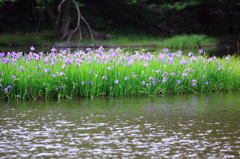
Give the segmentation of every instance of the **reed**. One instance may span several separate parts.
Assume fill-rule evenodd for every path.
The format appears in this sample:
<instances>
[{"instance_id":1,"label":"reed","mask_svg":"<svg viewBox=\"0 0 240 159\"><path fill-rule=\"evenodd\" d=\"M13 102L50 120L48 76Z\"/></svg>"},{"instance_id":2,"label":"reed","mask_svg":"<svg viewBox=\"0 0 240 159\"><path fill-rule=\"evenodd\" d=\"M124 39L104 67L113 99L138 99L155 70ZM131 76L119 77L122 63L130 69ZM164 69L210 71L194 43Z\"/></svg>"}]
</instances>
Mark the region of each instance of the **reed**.
<instances>
[{"instance_id":1,"label":"reed","mask_svg":"<svg viewBox=\"0 0 240 159\"><path fill-rule=\"evenodd\" d=\"M14 99L18 100L31 99L65 98L82 97L113 96L138 96L161 95L172 93L185 93L189 92L193 93L227 91L234 91L240 89L239 72L240 64L237 56L226 56L222 58L213 57L209 57L200 50L196 53L191 52L184 56L181 51L173 52L167 49L163 49L162 51L153 53L147 52L143 50L132 52L123 52L120 48L105 50L101 47L95 50L88 49L71 52L68 50L62 50L58 51L53 48L48 54L38 53L34 53L34 49L32 46L30 53L23 56L22 52L0 53L0 84L1 88L0 99Z\"/></svg>"}]
</instances>

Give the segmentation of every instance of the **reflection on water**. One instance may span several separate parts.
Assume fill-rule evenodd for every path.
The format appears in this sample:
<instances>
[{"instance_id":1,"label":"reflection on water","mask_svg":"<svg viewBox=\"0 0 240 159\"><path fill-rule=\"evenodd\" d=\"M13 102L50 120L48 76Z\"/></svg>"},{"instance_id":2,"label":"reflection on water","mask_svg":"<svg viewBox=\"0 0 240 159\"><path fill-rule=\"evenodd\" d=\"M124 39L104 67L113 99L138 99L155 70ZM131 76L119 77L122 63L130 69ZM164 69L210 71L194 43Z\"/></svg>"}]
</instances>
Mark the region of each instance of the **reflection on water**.
<instances>
[{"instance_id":1,"label":"reflection on water","mask_svg":"<svg viewBox=\"0 0 240 159\"><path fill-rule=\"evenodd\" d=\"M14 101L0 103L0 158L89 158L195 158L231 158L240 157L240 106L239 92L233 93L221 93L194 95L171 95L163 97L125 98L93 99L54 100L34 101L27 101L16 104Z\"/></svg>"}]
</instances>

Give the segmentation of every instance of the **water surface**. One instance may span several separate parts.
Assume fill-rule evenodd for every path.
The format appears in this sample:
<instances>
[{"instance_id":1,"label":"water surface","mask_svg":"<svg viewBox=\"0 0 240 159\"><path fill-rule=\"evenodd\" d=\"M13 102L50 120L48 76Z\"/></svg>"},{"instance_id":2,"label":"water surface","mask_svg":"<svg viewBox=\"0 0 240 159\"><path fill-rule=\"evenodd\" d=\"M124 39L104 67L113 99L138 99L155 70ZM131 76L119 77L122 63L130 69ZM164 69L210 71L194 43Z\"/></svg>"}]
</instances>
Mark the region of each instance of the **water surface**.
<instances>
[{"instance_id":1,"label":"water surface","mask_svg":"<svg viewBox=\"0 0 240 159\"><path fill-rule=\"evenodd\" d=\"M55 99L36 101L0 101L0 158L4 159L13 158L236 158L240 157L240 92L232 92L230 93L223 93L180 95L169 95L162 97L101 98L87 99L55 100Z\"/></svg>"}]
</instances>

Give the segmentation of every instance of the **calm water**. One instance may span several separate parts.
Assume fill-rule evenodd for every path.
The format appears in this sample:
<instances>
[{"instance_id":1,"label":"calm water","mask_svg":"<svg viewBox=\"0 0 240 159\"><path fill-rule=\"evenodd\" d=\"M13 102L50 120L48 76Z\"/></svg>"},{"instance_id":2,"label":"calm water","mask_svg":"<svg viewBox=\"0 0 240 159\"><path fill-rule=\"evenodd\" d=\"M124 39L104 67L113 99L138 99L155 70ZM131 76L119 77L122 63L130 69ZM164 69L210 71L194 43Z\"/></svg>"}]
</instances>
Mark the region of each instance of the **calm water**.
<instances>
[{"instance_id":1,"label":"calm water","mask_svg":"<svg viewBox=\"0 0 240 159\"><path fill-rule=\"evenodd\" d=\"M214 158L240 158L240 92L231 93L221 93L190 95L170 95L162 97L120 98L105 98L60 100L27 101L18 103L14 101L7 102L2 100L0 103L0 159L19 158Z\"/></svg>"}]
</instances>

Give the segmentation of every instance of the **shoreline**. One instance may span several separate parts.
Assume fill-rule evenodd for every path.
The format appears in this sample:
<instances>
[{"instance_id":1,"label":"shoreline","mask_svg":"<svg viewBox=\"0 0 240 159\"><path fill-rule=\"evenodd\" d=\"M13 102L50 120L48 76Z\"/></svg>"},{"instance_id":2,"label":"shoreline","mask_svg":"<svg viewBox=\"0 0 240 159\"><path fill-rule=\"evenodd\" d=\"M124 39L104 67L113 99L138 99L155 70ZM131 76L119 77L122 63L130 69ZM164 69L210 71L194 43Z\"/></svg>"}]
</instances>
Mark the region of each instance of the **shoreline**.
<instances>
[{"instance_id":1,"label":"shoreline","mask_svg":"<svg viewBox=\"0 0 240 159\"><path fill-rule=\"evenodd\" d=\"M97 48L101 47L108 48L119 48L117 47L124 48L139 48L143 47L148 48L164 48L164 46L159 46L155 44L139 45L96 45L92 44L90 45L69 45L61 43L51 44L20 44L4 43L0 43L0 47L11 47L9 48L16 47L30 47L32 46L37 47L41 46L42 47L47 47L64 48ZM228 46L221 44L215 44L211 45L206 45L193 47L196 48L212 47L221 46ZM171 47L176 49L180 47L178 47ZM236 46L234 45L228 45L231 46ZM188 47L184 47L182 48L186 48Z\"/></svg>"}]
</instances>

